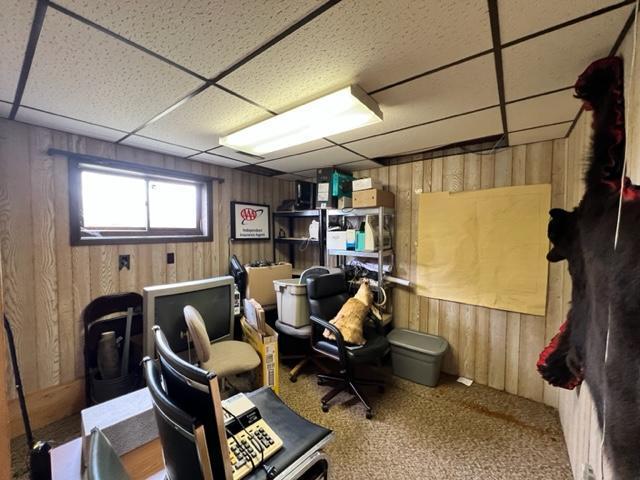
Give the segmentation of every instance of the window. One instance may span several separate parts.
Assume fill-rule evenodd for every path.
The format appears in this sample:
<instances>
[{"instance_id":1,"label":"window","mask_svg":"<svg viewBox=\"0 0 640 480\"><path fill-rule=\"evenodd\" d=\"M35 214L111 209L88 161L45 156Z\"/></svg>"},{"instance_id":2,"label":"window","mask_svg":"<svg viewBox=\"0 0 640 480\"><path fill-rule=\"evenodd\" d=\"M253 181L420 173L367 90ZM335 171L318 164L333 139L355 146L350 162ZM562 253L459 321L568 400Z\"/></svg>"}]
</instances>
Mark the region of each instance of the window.
<instances>
[{"instance_id":1,"label":"window","mask_svg":"<svg viewBox=\"0 0 640 480\"><path fill-rule=\"evenodd\" d=\"M184 173L115 161L96 159L78 155L69 157L71 245L93 245L119 243L140 243L194 241L211 241L212 234L211 178L194 174Z\"/></svg>"}]
</instances>

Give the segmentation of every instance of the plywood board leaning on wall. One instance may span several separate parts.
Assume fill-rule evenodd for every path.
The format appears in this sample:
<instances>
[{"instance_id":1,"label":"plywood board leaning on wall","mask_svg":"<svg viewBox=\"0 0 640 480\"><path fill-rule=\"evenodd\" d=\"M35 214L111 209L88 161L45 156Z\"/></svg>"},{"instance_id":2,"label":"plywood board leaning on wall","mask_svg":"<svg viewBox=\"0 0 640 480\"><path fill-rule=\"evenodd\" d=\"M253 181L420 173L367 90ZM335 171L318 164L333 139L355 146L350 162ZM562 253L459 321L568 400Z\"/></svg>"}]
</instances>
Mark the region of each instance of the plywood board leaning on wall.
<instances>
[{"instance_id":1,"label":"plywood board leaning on wall","mask_svg":"<svg viewBox=\"0 0 640 480\"><path fill-rule=\"evenodd\" d=\"M418 235L418 262L417 291L419 295L471 305L477 305L533 315L544 315L546 308L547 278L547 263L545 257L548 247L546 228L550 198L550 185L509 187L462 193L426 193L421 195Z\"/></svg>"}]
</instances>

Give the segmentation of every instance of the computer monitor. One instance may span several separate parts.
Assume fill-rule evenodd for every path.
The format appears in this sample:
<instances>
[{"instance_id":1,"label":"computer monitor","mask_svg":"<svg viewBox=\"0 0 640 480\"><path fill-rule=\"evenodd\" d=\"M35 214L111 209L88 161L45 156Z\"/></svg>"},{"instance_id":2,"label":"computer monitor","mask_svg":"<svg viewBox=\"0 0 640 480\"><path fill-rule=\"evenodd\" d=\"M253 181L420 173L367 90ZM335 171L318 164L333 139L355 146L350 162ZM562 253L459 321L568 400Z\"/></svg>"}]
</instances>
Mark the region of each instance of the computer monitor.
<instances>
[{"instance_id":1,"label":"computer monitor","mask_svg":"<svg viewBox=\"0 0 640 480\"><path fill-rule=\"evenodd\" d=\"M234 314L233 309L234 279L230 276L223 276L214 278L164 285L144 287L143 291L144 303L144 354L154 357L154 341L152 329L153 325L159 325L164 333L172 350L179 353L187 350L188 346L186 333L187 327L184 319L183 308L187 305L191 305L199 311L204 321L209 338L212 342L233 339Z\"/></svg>"}]
</instances>

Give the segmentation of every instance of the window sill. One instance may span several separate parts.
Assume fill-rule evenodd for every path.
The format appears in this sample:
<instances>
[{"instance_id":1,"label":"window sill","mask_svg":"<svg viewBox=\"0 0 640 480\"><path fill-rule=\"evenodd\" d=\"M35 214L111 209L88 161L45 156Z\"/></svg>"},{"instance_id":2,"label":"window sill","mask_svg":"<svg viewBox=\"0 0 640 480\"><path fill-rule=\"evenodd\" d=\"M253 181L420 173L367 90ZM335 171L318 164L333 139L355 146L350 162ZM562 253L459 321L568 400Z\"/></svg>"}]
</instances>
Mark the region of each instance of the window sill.
<instances>
[{"instance_id":1,"label":"window sill","mask_svg":"<svg viewBox=\"0 0 640 480\"><path fill-rule=\"evenodd\" d=\"M71 238L71 246L111 245L134 244L156 244L179 243L192 242L190 243L203 242L210 242L214 239L212 235L171 235L153 236L145 235L143 236L96 236L76 238Z\"/></svg>"}]
</instances>

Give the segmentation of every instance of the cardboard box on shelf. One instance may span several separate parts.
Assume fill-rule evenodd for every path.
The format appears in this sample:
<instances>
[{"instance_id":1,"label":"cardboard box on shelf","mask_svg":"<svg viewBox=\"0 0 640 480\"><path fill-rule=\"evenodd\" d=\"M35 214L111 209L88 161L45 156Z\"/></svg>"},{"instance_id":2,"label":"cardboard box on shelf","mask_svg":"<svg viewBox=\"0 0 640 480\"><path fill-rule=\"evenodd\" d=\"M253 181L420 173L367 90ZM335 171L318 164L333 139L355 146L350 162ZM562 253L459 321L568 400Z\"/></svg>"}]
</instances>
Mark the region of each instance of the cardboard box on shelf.
<instances>
[{"instance_id":1,"label":"cardboard box on shelf","mask_svg":"<svg viewBox=\"0 0 640 480\"><path fill-rule=\"evenodd\" d=\"M287 279L292 278L292 265L288 262L275 265L260 267L245 266L247 273L247 279L246 298L253 298L263 306L270 306L276 304L276 294L273 285L273 280Z\"/></svg>"},{"instance_id":2,"label":"cardboard box on shelf","mask_svg":"<svg viewBox=\"0 0 640 480\"><path fill-rule=\"evenodd\" d=\"M382 183L369 177L367 178L354 179L352 182L352 188L353 192L364 190L373 189L382 189Z\"/></svg>"},{"instance_id":3,"label":"cardboard box on shelf","mask_svg":"<svg viewBox=\"0 0 640 480\"><path fill-rule=\"evenodd\" d=\"M243 335L243 340L251 345L257 352L261 360L258 378L259 386L268 386L273 389L277 395L279 392L279 370L278 347L278 334L269 326L265 324L265 332L260 332L253 328L242 316L241 324Z\"/></svg>"},{"instance_id":4,"label":"cardboard box on shelf","mask_svg":"<svg viewBox=\"0 0 640 480\"><path fill-rule=\"evenodd\" d=\"M377 189L370 189L353 192L353 208L360 208L383 207L394 208L395 202L395 197L393 193Z\"/></svg>"},{"instance_id":5,"label":"cardboard box on shelf","mask_svg":"<svg viewBox=\"0 0 640 480\"><path fill-rule=\"evenodd\" d=\"M327 231L326 244L328 250L347 250L347 231Z\"/></svg>"}]
</instances>

